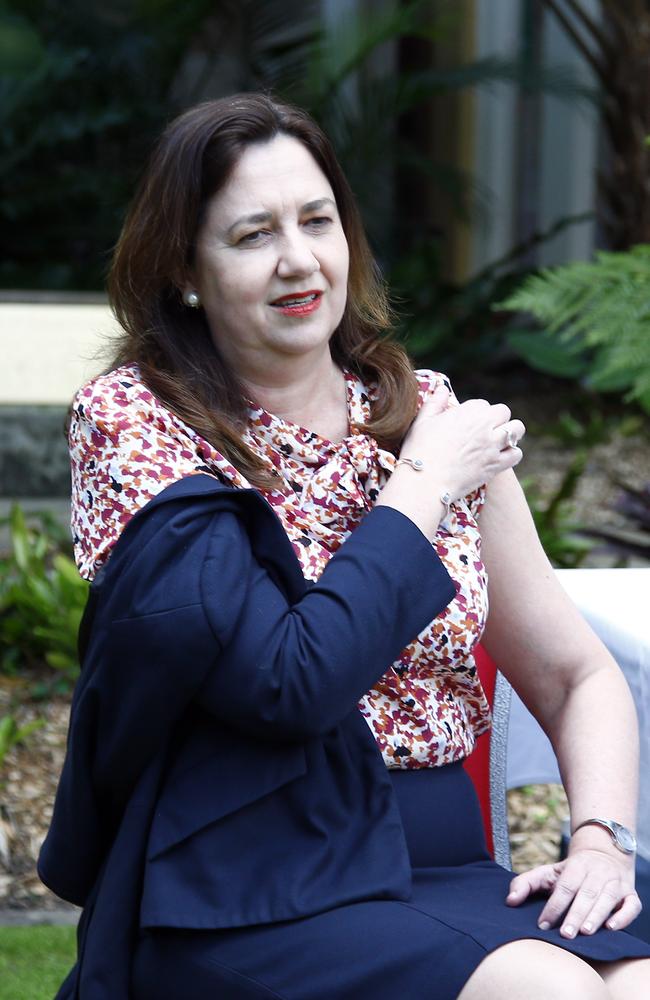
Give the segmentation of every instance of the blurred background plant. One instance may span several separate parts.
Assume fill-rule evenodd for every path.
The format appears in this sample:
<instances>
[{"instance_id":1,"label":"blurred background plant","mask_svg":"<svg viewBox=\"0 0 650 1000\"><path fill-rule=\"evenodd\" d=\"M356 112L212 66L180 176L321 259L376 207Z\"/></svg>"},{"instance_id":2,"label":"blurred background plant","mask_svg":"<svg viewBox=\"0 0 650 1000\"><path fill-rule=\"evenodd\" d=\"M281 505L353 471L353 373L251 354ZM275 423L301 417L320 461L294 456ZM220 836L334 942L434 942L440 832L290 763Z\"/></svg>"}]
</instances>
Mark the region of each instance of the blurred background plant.
<instances>
[{"instance_id":1,"label":"blurred background plant","mask_svg":"<svg viewBox=\"0 0 650 1000\"><path fill-rule=\"evenodd\" d=\"M623 402L637 404L645 414L650 414L650 246L643 244L618 252L597 251L594 262L575 262L528 276L505 300L492 306L496 310L517 313L516 328L507 331L508 344L534 369L574 381L588 392L623 394ZM555 495L546 503L542 501L534 483L528 483L528 498L547 554L557 566L579 565L598 540L606 542L608 551L615 553L622 564L630 557L650 562L650 484L642 489L618 481L621 491L613 510L628 522L626 526L589 528L572 522L571 502L592 448L616 429L620 436L644 429L644 422L633 410L625 417L604 421L600 413L591 418L587 431L566 413L559 425L569 446L579 445ZM521 314L531 314L538 322L537 329L521 329Z\"/></svg>"},{"instance_id":2,"label":"blurred background plant","mask_svg":"<svg viewBox=\"0 0 650 1000\"><path fill-rule=\"evenodd\" d=\"M0 85L0 228L4 234L0 280L5 287L101 289L109 251L115 240L135 176L134 165L141 162L150 137L167 115L169 84L201 20L213 5L205 0L186 0L181 4L156 0L133 3L118 1L89 5L77 0L60 3L43 0L20 0L0 5L1 70Z\"/></svg>"},{"instance_id":3,"label":"blurred background plant","mask_svg":"<svg viewBox=\"0 0 650 1000\"><path fill-rule=\"evenodd\" d=\"M640 559L650 564L650 483L639 489L619 481L618 485L621 491L614 507L615 511L625 519L625 525L621 527L583 529L585 535L594 539L606 542L608 549L619 555L621 562L625 562L629 557Z\"/></svg>"},{"instance_id":4,"label":"blurred background plant","mask_svg":"<svg viewBox=\"0 0 650 1000\"><path fill-rule=\"evenodd\" d=\"M45 721L40 719L34 720L20 727L13 715L8 714L0 717L0 774L6 756L11 749L15 746L26 741L33 732L43 727ZM1 840L0 834L0 855L2 855ZM2 785L0 781L0 790L2 789Z\"/></svg>"},{"instance_id":5,"label":"blurred background plant","mask_svg":"<svg viewBox=\"0 0 650 1000\"><path fill-rule=\"evenodd\" d=\"M578 380L591 391L625 393L625 401L635 401L650 415L650 245L638 245L625 252L597 252L593 262L574 262L530 276L505 300L495 305L494 309L531 314L540 323L542 329L509 331L507 341L531 366L547 373Z\"/></svg>"},{"instance_id":6,"label":"blurred background plant","mask_svg":"<svg viewBox=\"0 0 650 1000\"><path fill-rule=\"evenodd\" d=\"M15 505L0 526L9 532L9 550L0 556L0 669L7 674L24 673L45 664L51 671L39 674L31 687L32 697L68 690L78 673L77 634L87 595L88 583L80 578L70 554L70 541L58 522L49 513L33 514L27 517L19 506Z\"/></svg>"},{"instance_id":7,"label":"blurred background plant","mask_svg":"<svg viewBox=\"0 0 650 1000\"><path fill-rule=\"evenodd\" d=\"M571 456L554 489L550 491L542 491L535 477L524 476L521 481L539 535L546 553L553 565L562 568L574 568L580 566L596 546L596 537L585 533L584 526L576 514L576 492L594 448L609 441L614 434L622 436L638 431L639 421L633 417L622 421L591 407L584 406L584 413L579 417L565 410L560 413L554 421L543 426L530 428L533 432L554 442L554 446Z\"/></svg>"}]
</instances>

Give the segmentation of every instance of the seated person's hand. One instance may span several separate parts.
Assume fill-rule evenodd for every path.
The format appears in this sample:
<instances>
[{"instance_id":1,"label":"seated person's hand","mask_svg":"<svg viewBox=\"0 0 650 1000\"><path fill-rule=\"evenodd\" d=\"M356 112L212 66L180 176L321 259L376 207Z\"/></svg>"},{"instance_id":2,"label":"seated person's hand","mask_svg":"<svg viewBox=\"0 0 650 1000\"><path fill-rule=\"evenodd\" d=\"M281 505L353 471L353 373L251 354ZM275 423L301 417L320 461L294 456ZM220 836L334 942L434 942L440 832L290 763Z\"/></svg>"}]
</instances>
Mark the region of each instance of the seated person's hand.
<instances>
[{"instance_id":1,"label":"seated person's hand","mask_svg":"<svg viewBox=\"0 0 650 1000\"><path fill-rule=\"evenodd\" d=\"M548 893L549 897L540 914L537 925L543 929L560 925L560 935L570 939L579 934L594 934L604 923L611 929L624 929L641 913L641 903L634 887L634 856L625 856L614 847L601 849L578 847L564 860L554 864L541 865L517 876L512 880L506 902L512 906L520 905L534 893Z\"/></svg>"}]
</instances>

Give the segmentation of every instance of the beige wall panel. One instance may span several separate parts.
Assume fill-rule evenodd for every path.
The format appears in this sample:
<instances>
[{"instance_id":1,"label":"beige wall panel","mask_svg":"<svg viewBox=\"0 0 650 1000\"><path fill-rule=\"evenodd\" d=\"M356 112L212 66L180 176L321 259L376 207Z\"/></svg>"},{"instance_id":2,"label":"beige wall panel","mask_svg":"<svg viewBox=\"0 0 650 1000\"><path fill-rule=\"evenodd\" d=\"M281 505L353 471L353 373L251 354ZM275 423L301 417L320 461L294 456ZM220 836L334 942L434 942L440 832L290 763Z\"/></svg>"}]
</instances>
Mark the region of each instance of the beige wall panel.
<instances>
[{"instance_id":1,"label":"beige wall panel","mask_svg":"<svg viewBox=\"0 0 650 1000\"><path fill-rule=\"evenodd\" d=\"M15 303L0 303L0 404L60 405L67 404L78 387L105 367L111 356L110 338L118 332L118 326L107 305L89 304Z\"/></svg>"}]
</instances>

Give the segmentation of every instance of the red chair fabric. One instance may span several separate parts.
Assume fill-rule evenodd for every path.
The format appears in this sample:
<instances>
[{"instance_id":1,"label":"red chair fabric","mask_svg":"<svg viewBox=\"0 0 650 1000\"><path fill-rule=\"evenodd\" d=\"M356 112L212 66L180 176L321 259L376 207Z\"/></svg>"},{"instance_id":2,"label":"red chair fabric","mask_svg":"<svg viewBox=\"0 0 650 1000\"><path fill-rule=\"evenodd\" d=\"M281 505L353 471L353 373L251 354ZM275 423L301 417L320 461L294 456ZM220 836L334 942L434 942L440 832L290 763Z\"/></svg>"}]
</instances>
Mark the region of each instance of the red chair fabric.
<instances>
[{"instance_id":1,"label":"red chair fabric","mask_svg":"<svg viewBox=\"0 0 650 1000\"><path fill-rule=\"evenodd\" d=\"M465 759L464 764L465 769L473 781L479 800L485 829L487 846L491 854L494 855L494 843L492 829L492 819L490 799L490 731L478 737L475 748L471 755ZM484 649L479 645L473 650L480 679L490 705L493 705L497 671L496 666Z\"/></svg>"}]
</instances>

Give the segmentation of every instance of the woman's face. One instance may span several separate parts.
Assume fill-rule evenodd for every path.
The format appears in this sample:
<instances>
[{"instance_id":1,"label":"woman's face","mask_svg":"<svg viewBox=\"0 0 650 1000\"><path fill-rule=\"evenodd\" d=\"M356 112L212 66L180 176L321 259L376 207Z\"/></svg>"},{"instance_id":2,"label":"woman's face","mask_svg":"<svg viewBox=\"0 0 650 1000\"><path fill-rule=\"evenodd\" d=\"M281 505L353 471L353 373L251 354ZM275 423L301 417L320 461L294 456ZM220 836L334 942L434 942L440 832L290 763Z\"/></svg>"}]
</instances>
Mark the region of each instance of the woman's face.
<instances>
[{"instance_id":1,"label":"woman's face","mask_svg":"<svg viewBox=\"0 0 650 1000\"><path fill-rule=\"evenodd\" d=\"M315 360L329 350L328 341L341 320L345 308L349 260L348 249L331 186L309 151L295 138L281 134L272 140L247 146L225 186L208 203L205 220L198 234L195 267L185 291L193 287L199 292L215 344L228 363L242 378L271 377L296 355Z\"/></svg>"}]
</instances>

